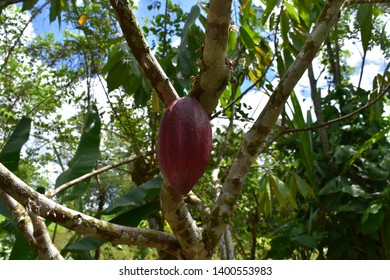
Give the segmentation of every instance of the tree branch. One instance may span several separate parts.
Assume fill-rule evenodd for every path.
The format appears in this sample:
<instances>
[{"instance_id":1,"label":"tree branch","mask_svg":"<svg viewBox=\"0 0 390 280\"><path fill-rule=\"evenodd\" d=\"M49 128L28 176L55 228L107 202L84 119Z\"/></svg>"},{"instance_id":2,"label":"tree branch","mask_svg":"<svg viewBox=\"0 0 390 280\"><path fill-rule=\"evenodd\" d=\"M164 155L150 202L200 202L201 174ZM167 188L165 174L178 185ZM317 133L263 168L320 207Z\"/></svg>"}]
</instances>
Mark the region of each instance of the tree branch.
<instances>
[{"instance_id":1,"label":"tree branch","mask_svg":"<svg viewBox=\"0 0 390 280\"><path fill-rule=\"evenodd\" d=\"M154 88L165 107L168 107L171 102L178 98L176 91L149 47L141 29L133 12L131 9L127 0L110 0L112 6L117 14L119 23L128 45L137 61Z\"/></svg>"},{"instance_id":2,"label":"tree branch","mask_svg":"<svg viewBox=\"0 0 390 280\"><path fill-rule=\"evenodd\" d=\"M34 230L34 235L36 242L36 246L39 258L39 259L44 260L64 260L64 259L58 250L54 245L51 239L46 226L43 218L39 216L34 213L29 213L33 224Z\"/></svg>"},{"instance_id":3,"label":"tree branch","mask_svg":"<svg viewBox=\"0 0 390 280\"><path fill-rule=\"evenodd\" d=\"M183 253L186 259L199 259L206 255L204 244L201 240L201 229L196 226L196 222L194 221L185 204L183 197L174 193L171 187L164 181L160 194L161 206L163 216L167 221L182 247Z\"/></svg>"},{"instance_id":4,"label":"tree branch","mask_svg":"<svg viewBox=\"0 0 390 280\"><path fill-rule=\"evenodd\" d=\"M21 232L22 233L33 250L37 252L39 259L48 260L62 260L63 258L60 254L57 249L53 244L47 231L47 229L43 219L37 216L33 213L28 213L24 207L9 195L0 189L0 198L2 198Z\"/></svg>"},{"instance_id":5,"label":"tree branch","mask_svg":"<svg viewBox=\"0 0 390 280\"><path fill-rule=\"evenodd\" d=\"M23 206L10 196L2 190L0 188L0 197L4 202L12 217L19 229L30 245L33 250L36 250L36 241L34 237L34 231L32 222L30 217Z\"/></svg>"},{"instance_id":6,"label":"tree branch","mask_svg":"<svg viewBox=\"0 0 390 280\"><path fill-rule=\"evenodd\" d=\"M332 27L337 22L340 10L344 1L340 0L331 0L327 1L312 31L309 35L302 49L295 60L281 79L279 83L262 112L242 141L241 146L233 162L228 175L224 183L223 189L213 209L211 214L204 227L203 238L206 245L206 249L214 248L219 240L232 215L233 210L244 185L248 173L253 162L257 157L266 137L274 126L291 92L314 58L323 42L329 34Z\"/></svg>"},{"instance_id":7,"label":"tree branch","mask_svg":"<svg viewBox=\"0 0 390 280\"><path fill-rule=\"evenodd\" d=\"M229 34L229 29L231 18L231 12L232 0L210 0L209 5L208 16L206 24L205 39L203 51L203 58L201 70L195 87L191 90L190 94L198 99L209 115L211 114L217 105L220 95L228 84L230 72L229 67L226 62L226 51Z\"/></svg>"},{"instance_id":8,"label":"tree branch","mask_svg":"<svg viewBox=\"0 0 390 280\"><path fill-rule=\"evenodd\" d=\"M57 203L49 199L45 196L35 191L6 168L0 162L0 189L12 197L27 209L31 209L31 212L48 219L56 223L79 233L109 241L115 244L123 244L147 247L151 247L165 251L174 256L182 259L181 249L179 244L174 236L164 232L141 228L128 227L115 224L100 220L68 208Z\"/></svg>"}]
</instances>

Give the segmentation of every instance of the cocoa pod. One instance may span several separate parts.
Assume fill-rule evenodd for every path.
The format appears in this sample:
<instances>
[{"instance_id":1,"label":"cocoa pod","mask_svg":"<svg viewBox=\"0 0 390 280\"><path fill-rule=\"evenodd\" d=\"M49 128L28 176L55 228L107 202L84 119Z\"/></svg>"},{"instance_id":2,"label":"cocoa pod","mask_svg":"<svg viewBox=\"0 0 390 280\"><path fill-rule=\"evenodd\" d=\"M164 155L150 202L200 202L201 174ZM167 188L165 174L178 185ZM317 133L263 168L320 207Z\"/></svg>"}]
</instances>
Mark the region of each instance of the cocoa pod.
<instances>
[{"instance_id":1,"label":"cocoa pod","mask_svg":"<svg viewBox=\"0 0 390 280\"><path fill-rule=\"evenodd\" d=\"M176 100L171 103L166 110L161 120L158 137L157 148L157 158L160 169L164 177L178 195L186 195L193 187L202 175L207 167L212 148L212 134L211 125L207 114L200 103L194 97L185 97Z\"/></svg>"}]
</instances>

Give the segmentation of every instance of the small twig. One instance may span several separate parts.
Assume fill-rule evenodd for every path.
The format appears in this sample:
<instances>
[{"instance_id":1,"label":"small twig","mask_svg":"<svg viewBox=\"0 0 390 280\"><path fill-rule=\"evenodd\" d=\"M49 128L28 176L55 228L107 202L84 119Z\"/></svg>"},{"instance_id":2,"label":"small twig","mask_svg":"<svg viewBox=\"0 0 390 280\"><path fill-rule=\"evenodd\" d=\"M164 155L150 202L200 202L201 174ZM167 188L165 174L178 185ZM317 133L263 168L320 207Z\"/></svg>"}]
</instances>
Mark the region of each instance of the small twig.
<instances>
[{"instance_id":1,"label":"small twig","mask_svg":"<svg viewBox=\"0 0 390 280\"><path fill-rule=\"evenodd\" d=\"M118 162L110 164L79 177L62 185L61 185L54 190L47 193L46 192L46 197L51 198L61 192L75 185L96 175L117 167L121 165L129 163L138 159L149 155L153 153L152 152L148 152L139 156L134 156Z\"/></svg>"},{"instance_id":2,"label":"small twig","mask_svg":"<svg viewBox=\"0 0 390 280\"><path fill-rule=\"evenodd\" d=\"M387 92L389 92L390 88L390 83L377 97L369 102L365 105L358 109L348 114L343 116L324 123L317 125L301 128L286 129L282 131L282 134L291 133L302 132L306 131L315 130L332 125L332 124L340 122L360 113L361 112L371 106L379 100L384 97Z\"/></svg>"}]
</instances>

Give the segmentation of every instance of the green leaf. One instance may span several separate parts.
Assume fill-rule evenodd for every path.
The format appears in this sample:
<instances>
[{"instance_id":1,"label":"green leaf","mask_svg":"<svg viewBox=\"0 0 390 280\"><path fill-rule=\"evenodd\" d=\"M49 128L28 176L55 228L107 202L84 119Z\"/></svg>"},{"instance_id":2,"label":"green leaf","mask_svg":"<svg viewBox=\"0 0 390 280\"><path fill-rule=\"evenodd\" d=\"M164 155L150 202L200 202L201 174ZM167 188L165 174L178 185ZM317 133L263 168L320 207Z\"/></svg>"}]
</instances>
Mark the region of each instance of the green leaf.
<instances>
[{"instance_id":1,"label":"green leaf","mask_svg":"<svg viewBox=\"0 0 390 280\"><path fill-rule=\"evenodd\" d=\"M274 9L278 1L276 0L268 0L270 1L266 1L267 6L262 16L262 25L265 25L265 23Z\"/></svg>"},{"instance_id":2,"label":"green leaf","mask_svg":"<svg viewBox=\"0 0 390 280\"><path fill-rule=\"evenodd\" d=\"M258 34L248 25L246 24L240 27L240 31L241 39L243 43L246 47L247 49L252 50L255 48L256 44L260 43L259 42L259 39Z\"/></svg>"},{"instance_id":3,"label":"green leaf","mask_svg":"<svg viewBox=\"0 0 390 280\"><path fill-rule=\"evenodd\" d=\"M23 117L19 122L13 132L4 146L0 153L0 162L7 168L12 172L14 172L18 169L20 157L20 153L23 146L28 140L31 128L31 121L28 117Z\"/></svg>"},{"instance_id":4,"label":"green leaf","mask_svg":"<svg viewBox=\"0 0 390 280\"><path fill-rule=\"evenodd\" d=\"M61 1L59 0L50 0L50 10L49 17L50 23L52 22L58 17L60 23L61 6Z\"/></svg>"},{"instance_id":5,"label":"green leaf","mask_svg":"<svg viewBox=\"0 0 390 280\"><path fill-rule=\"evenodd\" d=\"M272 175L270 176L269 177L269 183L273 192L273 193L278 201L282 206L286 206L288 204L287 203L292 207L296 209L298 208L295 198L293 194L287 186L278 178Z\"/></svg>"},{"instance_id":6,"label":"green leaf","mask_svg":"<svg viewBox=\"0 0 390 280\"><path fill-rule=\"evenodd\" d=\"M272 214L272 196L270 187L269 182L268 175L264 175L260 181L259 184L258 206L258 212L262 213L266 216L271 216Z\"/></svg>"},{"instance_id":7,"label":"green leaf","mask_svg":"<svg viewBox=\"0 0 390 280\"><path fill-rule=\"evenodd\" d=\"M359 8L357 14L357 20L359 24L361 35L362 44L364 52L367 52L372 33L372 25L373 9L373 5L371 4L361 4L363 5L359 5Z\"/></svg>"},{"instance_id":8,"label":"green leaf","mask_svg":"<svg viewBox=\"0 0 390 280\"><path fill-rule=\"evenodd\" d=\"M110 69L106 78L108 91L110 92L114 90L119 88L121 86L129 79L130 75L129 70L129 65L125 64L120 60Z\"/></svg>"},{"instance_id":9,"label":"green leaf","mask_svg":"<svg viewBox=\"0 0 390 280\"><path fill-rule=\"evenodd\" d=\"M307 234L303 234L301 235L295 236L291 239L297 242L301 245L306 247L311 248L313 249L317 247L316 240L313 236Z\"/></svg>"},{"instance_id":10,"label":"green leaf","mask_svg":"<svg viewBox=\"0 0 390 280\"><path fill-rule=\"evenodd\" d=\"M374 144L380 139L388 134L390 130L390 127L387 128L382 130L375 134L369 139L360 147L356 153L345 165L341 173L342 174L346 174L346 173L351 166L352 166L356 159L358 159L365 150L366 150Z\"/></svg>"},{"instance_id":11,"label":"green leaf","mask_svg":"<svg viewBox=\"0 0 390 280\"><path fill-rule=\"evenodd\" d=\"M338 176L328 181L323 188L319 191L319 195L323 195L335 193L343 191L342 190L342 188L349 185L347 178L340 176Z\"/></svg>"},{"instance_id":12,"label":"green leaf","mask_svg":"<svg viewBox=\"0 0 390 280\"><path fill-rule=\"evenodd\" d=\"M31 9L35 6L38 1L39 0L32 0L28 1L23 1L22 11L30 10Z\"/></svg>"},{"instance_id":13,"label":"green leaf","mask_svg":"<svg viewBox=\"0 0 390 280\"><path fill-rule=\"evenodd\" d=\"M117 224L126 226L137 227L142 220L146 219L149 215L150 213L161 210L160 209L160 202L158 201L154 201L134 208L119 215L110 221L111 222Z\"/></svg>"},{"instance_id":14,"label":"green leaf","mask_svg":"<svg viewBox=\"0 0 390 280\"><path fill-rule=\"evenodd\" d=\"M284 1L284 5L286 8L286 10L289 16L297 23L301 22L300 21L300 18L297 11L295 10L294 6L286 1L285 3Z\"/></svg>"},{"instance_id":15,"label":"green leaf","mask_svg":"<svg viewBox=\"0 0 390 280\"><path fill-rule=\"evenodd\" d=\"M87 113L83 131L76 151L74 157L68 162L69 169L60 174L57 179L55 186L57 187L63 184L79 177L83 175L92 171L100 154L99 146L100 144L100 133L101 123L99 113L96 105L92 105Z\"/></svg>"},{"instance_id":16,"label":"green leaf","mask_svg":"<svg viewBox=\"0 0 390 280\"><path fill-rule=\"evenodd\" d=\"M200 9L198 5L194 5L191 9L183 28L181 34L181 41L180 45L179 50L180 51L186 48L188 43L189 33L190 28L194 25L195 21L197 20L200 15Z\"/></svg>"},{"instance_id":17,"label":"green leaf","mask_svg":"<svg viewBox=\"0 0 390 280\"><path fill-rule=\"evenodd\" d=\"M126 208L129 209L140 206L140 205L144 204L146 200L153 200L159 195L162 181L162 177L158 177L148 181L132 190L127 193L113 202L113 204L108 207L105 211L105 215L108 215L116 213Z\"/></svg>"},{"instance_id":18,"label":"green leaf","mask_svg":"<svg viewBox=\"0 0 390 280\"><path fill-rule=\"evenodd\" d=\"M309 130L305 132L298 133L298 143L299 149L301 153L304 165L307 173L307 177L311 185L314 185L314 157L313 153L312 134ZM301 128L306 127L306 123L304 119L300 104L296 95L293 91L291 94L291 99L293 106L294 112L294 116L293 121L294 127Z\"/></svg>"},{"instance_id":19,"label":"green leaf","mask_svg":"<svg viewBox=\"0 0 390 280\"><path fill-rule=\"evenodd\" d=\"M311 197L315 197L315 194L313 190L309 184L297 174L293 173L291 179L292 177L292 182L299 192L304 198Z\"/></svg>"},{"instance_id":20,"label":"green leaf","mask_svg":"<svg viewBox=\"0 0 390 280\"><path fill-rule=\"evenodd\" d=\"M142 77L138 78L141 82L138 87L136 91L134 93L134 99L135 105L139 107L146 106L146 105L149 99L150 100L152 93L152 87L148 79L144 78L145 77Z\"/></svg>"},{"instance_id":21,"label":"green leaf","mask_svg":"<svg viewBox=\"0 0 390 280\"><path fill-rule=\"evenodd\" d=\"M14 245L13 245L9 260L25 260L34 259L34 254L30 245L20 231L17 228L17 232L15 236L16 237Z\"/></svg>"},{"instance_id":22,"label":"green leaf","mask_svg":"<svg viewBox=\"0 0 390 280\"><path fill-rule=\"evenodd\" d=\"M237 43L237 36L236 32L230 32L229 35L228 42L227 53L230 54L235 50Z\"/></svg>"},{"instance_id":23,"label":"green leaf","mask_svg":"<svg viewBox=\"0 0 390 280\"><path fill-rule=\"evenodd\" d=\"M375 163L370 162L366 162L365 164L367 169L367 173L370 178L371 179L377 181L384 181L388 179L389 178L390 170L389 168L384 169Z\"/></svg>"},{"instance_id":24,"label":"green leaf","mask_svg":"<svg viewBox=\"0 0 390 280\"><path fill-rule=\"evenodd\" d=\"M362 224L364 224L367 220L370 214L376 214L382 209L383 205L379 203L373 203L375 204L371 204L364 212L362 218Z\"/></svg>"},{"instance_id":25,"label":"green leaf","mask_svg":"<svg viewBox=\"0 0 390 280\"><path fill-rule=\"evenodd\" d=\"M107 73L119 62L123 59L124 54L122 50L118 47L116 47L110 54L108 60L106 64L103 68L101 72L103 75Z\"/></svg>"},{"instance_id":26,"label":"green leaf","mask_svg":"<svg viewBox=\"0 0 390 280\"><path fill-rule=\"evenodd\" d=\"M349 179L343 176L339 176L334 178L327 182L325 186L320 190L319 195L322 195L336 193L340 192L348 194L355 198L357 197L361 197L367 199L371 198L371 195L364 191L359 185L353 184L350 183Z\"/></svg>"},{"instance_id":27,"label":"green leaf","mask_svg":"<svg viewBox=\"0 0 390 280\"><path fill-rule=\"evenodd\" d=\"M375 213L370 213L365 221L362 226L362 233L365 234L371 234L379 230L383 224L383 223L385 219L385 214L383 210L384 209L378 209L380 210Z\"/></svg>"},{"instance_id":28,"label":"green leaf","mask_svg":"<svg viewBox=\"0 0 390 280\"><path fill-rule=\"evenodd\" d=\"M105 243L107 241L98 238L90 237L84 237L74 243L67 246L66 246L65 250L74 251L72 252L81 251L86 251L95 250L97 249Z\"/></svg>"}]
</instances>

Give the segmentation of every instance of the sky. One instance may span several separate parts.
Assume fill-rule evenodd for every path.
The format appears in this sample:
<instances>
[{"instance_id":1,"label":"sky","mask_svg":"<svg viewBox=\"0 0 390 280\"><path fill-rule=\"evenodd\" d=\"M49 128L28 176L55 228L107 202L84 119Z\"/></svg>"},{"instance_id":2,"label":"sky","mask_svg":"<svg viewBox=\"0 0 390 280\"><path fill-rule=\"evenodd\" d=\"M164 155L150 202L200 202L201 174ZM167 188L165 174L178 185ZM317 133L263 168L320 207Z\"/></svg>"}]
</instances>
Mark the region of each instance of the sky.
<instances>
[{"instance_id":1,"label":"sky","mask_svg":"<svg viewBox=\"0 0 390 280\"><path fill-rule=\"evenodd\" d=\"M385 59L378 47L368 52L367 56L361 88L368 90L372 89L372 81L375 75L382 73L386 63ZM25 33L32 37L38 34L49 32L58 33L61 31L57 22L50 23L48 17L48 10L44 14L33 21L33 25L28 27ZM351 41L346 41L346 48L350 51L351 55L348 59L348 64L356 69L350 79L353 85L357 86L360 73L362 48L359 44L355 44ZM242 101L252 105L252 109L250 114L254 119L258 116L268 100L268 97L260 91L256 90L252 90L244 97ZM313 107L310 96L308 77L306 72L296 86L295 91L302 104L304 113ZM145 17L151 17L158 12L150 12L147 8L151 1L144 1L136 0L134 1L138 8L134 11L141 25L144 24ZM319 77L318 86L324 89L324 93L326 92L327 82L325 78L327 73L325 72L319 75L322 70L319 66L315 59L313 68L316 77ZM173 2L179 4L184 11L189 11L196 1L190 1L178 0ZM103 91L100 84L96 80L96 93L101 95ZM249 82L243 85L242 92L251 84ZM254 0L253 3L259 5L262 3L258 0ZM390 23L386 29L390 35ZM276 86L278 80L274 80L272 85ZM78 4L82 5L83 0L77 0ZM387 20L390 20L390 16L387 14ZM66 25L61 28L68 28ZM42 4L45 0L40 0ZM179 44L178 39L175 43ZM389 109L386 113L389 114Z\"/></svg>"}]
</instances>

